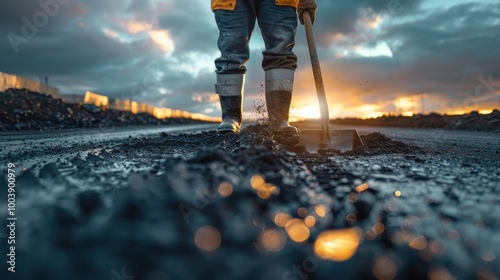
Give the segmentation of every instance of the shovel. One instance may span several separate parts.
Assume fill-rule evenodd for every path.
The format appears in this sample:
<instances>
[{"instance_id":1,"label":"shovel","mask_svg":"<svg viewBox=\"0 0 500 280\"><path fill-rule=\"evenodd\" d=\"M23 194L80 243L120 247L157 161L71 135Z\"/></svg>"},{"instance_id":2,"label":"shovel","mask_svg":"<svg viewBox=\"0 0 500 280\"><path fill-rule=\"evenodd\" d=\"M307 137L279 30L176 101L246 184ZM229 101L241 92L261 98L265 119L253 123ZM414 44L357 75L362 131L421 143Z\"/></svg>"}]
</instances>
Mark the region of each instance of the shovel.
<instances>
[{"instance_id":1,"label":"shovel","mask_svg":"<svg viewBox=\"0 0 500 280\"><path fill-rule=\"evenodd\" d=\"M315 42L311 17L308 12L304 12L303 17L309 49L311 61L315 82L318 98L321 116L320 129L301 129L301 143L306 146L307 151L313 153L317 153L319 149L330 149L339 150L343 152L348 151L363 145L362 141L357 130L353 129L345 130L331 130L330 125L329 110L325 92L321 69Z\"/></svg>"}]
</instances>

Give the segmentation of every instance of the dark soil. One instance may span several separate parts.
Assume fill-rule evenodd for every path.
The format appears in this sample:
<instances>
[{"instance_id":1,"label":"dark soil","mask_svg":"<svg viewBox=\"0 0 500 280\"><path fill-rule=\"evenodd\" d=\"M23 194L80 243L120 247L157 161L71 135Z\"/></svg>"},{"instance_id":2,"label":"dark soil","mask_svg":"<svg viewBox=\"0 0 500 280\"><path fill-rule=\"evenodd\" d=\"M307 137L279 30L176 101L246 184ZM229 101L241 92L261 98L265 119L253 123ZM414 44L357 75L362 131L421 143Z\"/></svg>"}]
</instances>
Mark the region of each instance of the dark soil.
<instances>
[{"instance_id":1,"label":"dark soil","mask_svg":"<svg viewBox=\"0 0 500 280\"><path fill-rule=\"evenodd\" d=\"M300 151L299 145L275 136L266 126L254 125L244 129L241 135L221 135L212 131L193 134L161 134L149 137L137 137L114 141L31 146L28 142L23 153L0 151L0 161L18 163L17 185L18 197L17 278L7 272L4 252L0 255L2 279L148 279L154 280L179 279L450 279L494 279L500 268L495 260L500 254L496 244L500 222L498 215L499 159L490 153L476 152L470 158L449 152L463 147L451 146L440 152L396 141L378 133L363 136L364 148L345 154L310 154L306 152L291 152L288 148ZM342 262L329 261L318 257L313 248L321 233L349 229L361 234L360 244L353 256ZM294 242L284 228L278 226L274 218L278 212L302 220L308 215L317 220L305 242ZM221 241L214 251L202 250L196 239L197 233L208 225L218 233ZM253 187L252 178L257 175L275 189L271 191ZM263 236L271 231L275 234L272 244L283 242L277 249L271 251ZM229 196L223 196L219 188L230 185L233 191ZM6 194L4 190L0 204L0 209L6 209ZM2 169L0 180L5 186L6 172ZM201 247L219 243L205 240ZM24 164L29 158L34 164ZM5 211L0 218L5 220Z\"/></svg>"},{"instance_id":2,"label":"dark soil","mask_svg":"<svg viewBox=\"0 0 500 280\"><path fill-rule=\"evenodd\" d=\"M100 128L133 125L144 125L181 124L202 123L202 122L189 119L173 118L160 120L148 114L143 113L135 114L128 112L110 109L104 109L88 104L69 104L65 103L60 99L55 99L48 95L41 94L24 89L21 90L11 89L4 92L0 92L0 131L52 130L57 130L71 128Z\"/></svg>"}]
</instances>

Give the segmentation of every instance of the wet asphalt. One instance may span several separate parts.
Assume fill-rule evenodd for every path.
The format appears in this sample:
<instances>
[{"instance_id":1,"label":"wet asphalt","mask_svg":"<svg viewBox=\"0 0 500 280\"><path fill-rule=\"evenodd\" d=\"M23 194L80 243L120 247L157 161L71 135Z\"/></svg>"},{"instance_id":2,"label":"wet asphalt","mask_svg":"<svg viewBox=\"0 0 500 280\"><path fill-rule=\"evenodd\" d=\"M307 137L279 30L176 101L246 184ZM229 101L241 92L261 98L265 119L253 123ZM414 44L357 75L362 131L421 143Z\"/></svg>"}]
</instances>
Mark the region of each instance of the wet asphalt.
<instances>
[{"instance_id":1,"label":"wet asphalt","mask_svg":"<svg viewBox=\"0 0 500 280\"><path fill-rule=\"evenodd\" d=\"M347 154L330 153L310 154L274 141L273 133L262 127L249 127L240 135L218 135L213 131L215 125L130 127L26 133L16 132L3 133L0 137L0 183L7 186L7 163L15 163L17 208L16 247L16 274L8 272L6 260L8 231L2 226L0 265L2 279L341 279L499 279L500 272L500 135L492 133L423 129L405 129L357 127L367 145L363 149ZM7 209L7 192L2 187L0 209ZM1 210L0 219L6 223L6 211Z\"/></svg>"}]
</instances>

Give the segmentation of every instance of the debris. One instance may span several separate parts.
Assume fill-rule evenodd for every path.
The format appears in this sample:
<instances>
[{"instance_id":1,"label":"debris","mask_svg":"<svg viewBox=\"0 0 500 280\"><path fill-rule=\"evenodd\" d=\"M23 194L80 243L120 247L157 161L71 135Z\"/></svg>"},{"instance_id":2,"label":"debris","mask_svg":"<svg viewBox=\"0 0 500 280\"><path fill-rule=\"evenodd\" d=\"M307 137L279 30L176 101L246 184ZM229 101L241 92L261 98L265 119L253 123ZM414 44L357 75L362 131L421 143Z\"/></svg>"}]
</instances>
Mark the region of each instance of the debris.
<instances>
[{"instance_id":1,"label":"debris","mask_svg":"<svg viewBox=\"0 0 500 280\"><path fill-rule=\"evenodd\" d=\"M133 114L129 112L110 109L103 109L91 104L68 104L59 99L55 99L51 96L37 93L24 89L19 90L15 89L11 89L0 93L0 131L49 130L56 130L72 128L110 127L133 125L188 124L202 122L183 118L172 118L160 120L148 114L143 113L137 114Z\"/></svg>"}]
</instances>

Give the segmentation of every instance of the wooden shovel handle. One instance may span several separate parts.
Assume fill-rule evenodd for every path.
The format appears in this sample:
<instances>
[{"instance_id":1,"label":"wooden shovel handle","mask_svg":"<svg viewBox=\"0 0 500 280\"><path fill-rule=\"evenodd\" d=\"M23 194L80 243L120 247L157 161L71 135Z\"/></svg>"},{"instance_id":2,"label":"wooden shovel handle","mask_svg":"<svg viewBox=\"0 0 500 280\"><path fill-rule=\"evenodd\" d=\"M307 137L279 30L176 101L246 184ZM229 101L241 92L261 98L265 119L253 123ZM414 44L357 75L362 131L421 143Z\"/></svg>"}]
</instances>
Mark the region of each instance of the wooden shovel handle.
<instances>
[{"instance_id":1,"label":"wooden shovel handle","mask_svg":"<svg viewBox=\"0 0 500 280\"><path fill-rule=\"evenodd\" d=\"M314 78L316 87L320 110L321 116L321 136L323 140L331 140L330 130L330 126L329 111L328 106L322 74L315 41L312 22L310 14L306 10L303 14L304 23L309 50L311 61Z\"/></svg>"}]
</instances>

